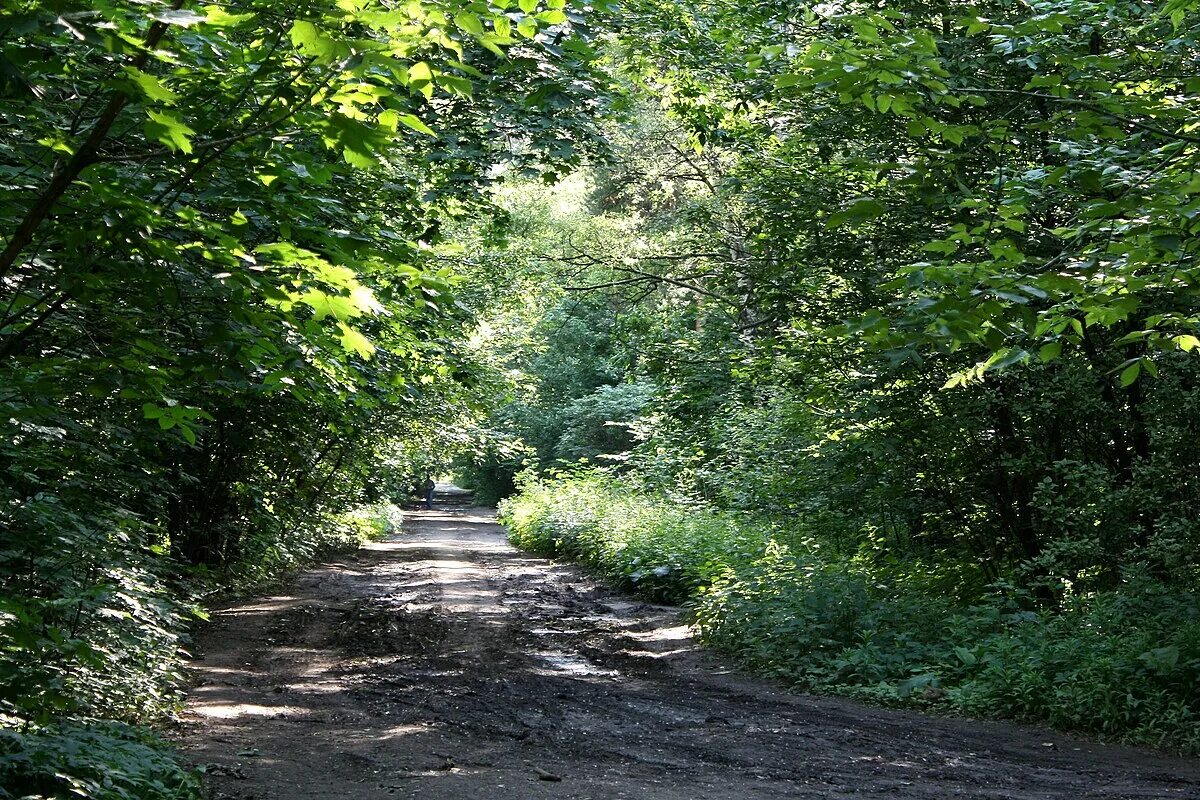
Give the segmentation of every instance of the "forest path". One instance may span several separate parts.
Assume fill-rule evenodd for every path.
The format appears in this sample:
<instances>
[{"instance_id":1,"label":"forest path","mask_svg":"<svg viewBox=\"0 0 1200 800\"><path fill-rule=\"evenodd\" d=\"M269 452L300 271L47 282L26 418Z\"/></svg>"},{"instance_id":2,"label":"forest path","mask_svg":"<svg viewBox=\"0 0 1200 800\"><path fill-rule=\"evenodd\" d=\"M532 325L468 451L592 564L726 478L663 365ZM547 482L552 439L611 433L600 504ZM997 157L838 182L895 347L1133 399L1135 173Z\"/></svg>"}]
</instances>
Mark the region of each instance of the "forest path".
<instances>
[{"instance_id":1,"label":"forest path","mask_svg":"<svg viewBox=\"0 0 1200 800\"><path fill-rule=\"evenodd\" d=\"M351 556L307 572L284 594L220 608L199 640L183 739L186 757L206 765L214 797L253 800L428 798L486 800L506 798L657 798L665 800L748 798L1200 798L1200 764L1136 750L1100 746L1021 726L933 718L832 699L787 694L764 682L740 676L718 658L697 651L674 610L637 603L606 589L577 569L519 552L509 546L491 511L466 507L461 495L442 491L436 510L408 513L402 531Z\"/></svg>"}]
</instances>

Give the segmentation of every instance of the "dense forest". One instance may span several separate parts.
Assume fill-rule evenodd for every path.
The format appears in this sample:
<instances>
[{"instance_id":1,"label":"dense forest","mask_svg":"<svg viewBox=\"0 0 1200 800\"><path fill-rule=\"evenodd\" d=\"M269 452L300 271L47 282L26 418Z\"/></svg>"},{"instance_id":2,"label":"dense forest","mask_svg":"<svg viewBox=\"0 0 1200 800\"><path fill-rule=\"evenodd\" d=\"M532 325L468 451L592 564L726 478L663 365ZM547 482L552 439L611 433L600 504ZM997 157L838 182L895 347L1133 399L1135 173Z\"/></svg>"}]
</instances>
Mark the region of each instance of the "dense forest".
<instances>
[{"instance_id":1,"label":"dense forest","mask_svg":"<svg viewBox=\"0 0 1200 800\"><path fill-rule=\"evenodd\" d=\"M701 639L791 686L940 712L1016 718L1184 752L1200 752L1200 366L1200 171L1200 3L1070 0L891 2L460 0L15 1L0 16L0 657L0 797L187 798L197 787L156 733L178 708L188 641L211 597L258 587L387 529L414 480L451 471L481 499L497 503L517 545L574 558L643 596L688 605Z\"/></svg>"}]
</instances>

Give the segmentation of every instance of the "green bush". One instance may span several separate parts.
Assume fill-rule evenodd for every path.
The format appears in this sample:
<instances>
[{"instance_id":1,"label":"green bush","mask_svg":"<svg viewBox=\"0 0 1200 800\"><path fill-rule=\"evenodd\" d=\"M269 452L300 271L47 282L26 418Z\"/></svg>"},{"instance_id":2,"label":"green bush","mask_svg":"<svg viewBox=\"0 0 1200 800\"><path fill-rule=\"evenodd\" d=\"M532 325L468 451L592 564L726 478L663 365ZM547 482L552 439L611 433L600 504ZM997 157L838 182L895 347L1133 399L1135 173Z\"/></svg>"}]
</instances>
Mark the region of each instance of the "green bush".
<instances>
[{"instance_id":1,"label":"green bush","mask_svg":"<svg viewBox=\"0 0 1200 800\"><path fill-rule=\"evenodd\" d=\"M305 521L302 525L286 526L275 520L265 520L253 534L244 538L238 560L229 566L227 573L212 577L218 587L244 590L253 589L274 581L323 557L356 549L365 543L382 537L399 526L401 516L398 508L390 503L360 506L344 513L318 516Z\"/></svg>"},{"instance_id":2,"label":"green bush","mask_svg":"<svg viewBox=\"0 0 1200 800\"><path fill-rule=\"evenodd\" d=\"M570 557L648 598L689 603L700 638L759 671L780 678L799 689L842 694L878 702L1040 722L1108 738L1200 753L1200 604L1193 596L1172 592L1148 578L1128 579L1118 590L1068 598L1054 607L1002 582L975 597L954 592L973 571L971 565L931 567L867 553L842 554L826 546L799 522L791 532L734 513L672 503L664 496L640 493L612 477L587 474L554 481L526 483L522 492L501 505L502 519L517 547Z\"/></svg>"},{"instance_id":3,"label":"green bush","mask_svg":"<svg viewBox=\"0 0 1200 800\"><path fill-rule=\"evenodd\" d=\"M527 483L520 494L501 503L501 519L509 528L511 540L519 547L548 554L561 554L588 565L610 580L634 589L647 598L680 603L730 570L734 563L747 561L762 552L767 531L753 526L743 516L687 506L656 503L629 493L614 479L596 475L560 483Z\"/></svg>"},{"instance_id":4,"label":"green bush","mask_svg":"<svg viewBox=\"0 0 1200 800\"><path fill-rule=\"evenodd\" d=\"M463 458L456 466L454 477L455 484L472 492L473 500L478 505L496 507L501 500L516 492L514 477L521 468L520 458L506 456L492 450L473 458Z\"/></svg>"},{"instance_id":5,"label":"green bush","mask_svg":"<svg viewBox=\"0 0 1200 800\"><path fill-rule=\"evenodd\" d=\"M20 798L24 800L40 800L52 798L83 798L89 800L189 800L199 795L200 786L197 773L180 768L168 747L144 729L109 721L92 720L62 725L13 729L0 727L0 798Z\"/></svg>"}]
</instances>

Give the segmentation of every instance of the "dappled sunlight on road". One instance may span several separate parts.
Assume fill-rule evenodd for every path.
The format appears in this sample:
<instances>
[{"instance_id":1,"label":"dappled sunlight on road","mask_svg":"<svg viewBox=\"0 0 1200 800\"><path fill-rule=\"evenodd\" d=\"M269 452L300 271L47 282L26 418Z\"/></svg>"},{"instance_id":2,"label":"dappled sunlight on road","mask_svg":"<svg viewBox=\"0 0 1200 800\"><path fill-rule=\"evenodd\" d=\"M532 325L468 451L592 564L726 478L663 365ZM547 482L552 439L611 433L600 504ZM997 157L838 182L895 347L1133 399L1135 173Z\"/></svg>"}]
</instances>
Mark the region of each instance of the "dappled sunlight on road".
<instances>
[{"instance_id":1,"label":"dappled sunlight on road","mask_svg":"<svg viewBox=\"0 0 1200 800\"><path fill-rule=\"evenodd\" d=\"M255 716L270 717L293 716L308 713L306 709L293 706L266 706L247 703L231 703L207 702L203 699L206 692L198 689L196 693L200 699L193 704L194 712L202 716L223 719L235 719L245 716Z\"/></svg>"},{"instance_id":2,"label":"dappled sunlight on road","mask_svg":"<svg viewBox=\"0 0 1200 800\"><path fill-rule=\"evenodd\" d=\"M1073 800L1084 795L1060 789L1075 785L1097 800L1137 797L1136 783L1103 777L1113 751L1079 753L1066 743L1050 752L1019 729L862 708L839 700L784 695L771 686L738 678L733 667L699 651L678 611L611 593L575 568L513 550L490 513L476 509L443 507L407 514L402 531L298 578L290 591L218 609L192 663L196 682L187 709L190 757L211 767L208 779L222 800L388 800L399 796L432 800L641 800L777 800L800 798ZM1155 798L1190 797L1197 781L1169 784Z\"/></svg>"}]
</instances>

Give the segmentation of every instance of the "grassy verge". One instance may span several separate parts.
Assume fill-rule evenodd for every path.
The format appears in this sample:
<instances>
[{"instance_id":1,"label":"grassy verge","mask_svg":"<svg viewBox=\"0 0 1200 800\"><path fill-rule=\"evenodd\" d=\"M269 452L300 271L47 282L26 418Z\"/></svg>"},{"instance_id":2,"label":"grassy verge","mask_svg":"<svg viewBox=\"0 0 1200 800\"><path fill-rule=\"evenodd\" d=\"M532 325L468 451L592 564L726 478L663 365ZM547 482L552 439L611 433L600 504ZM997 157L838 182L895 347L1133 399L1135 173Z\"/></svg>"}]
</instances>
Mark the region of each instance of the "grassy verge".
<instances>
[{"instance_id":1,"label":"grassy verge","mask_svg":"<svg viewBox=\"0 0 1200 800\"><path fill-rule=\"evenodd\" d=\"M750 668L782 679L798 689L851 696L885 704L925 707L942 712L1033 721L1099 737L1196 754L1200 747L1200 602L1148 580L1123 586L1120 591L1064 599L1050 610L1012 586L999 585L969 598L954 590L953 569L834 553L799 522L788 531L742 516L703 508L674 505L663 497L639 494L607 477L587 476L529 486L500 507L512 541L522 548L570 557L646 597L689 604L702 641L731 654Z\"/></svg>"}]
</instances>

